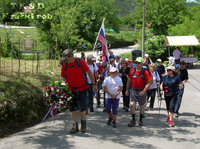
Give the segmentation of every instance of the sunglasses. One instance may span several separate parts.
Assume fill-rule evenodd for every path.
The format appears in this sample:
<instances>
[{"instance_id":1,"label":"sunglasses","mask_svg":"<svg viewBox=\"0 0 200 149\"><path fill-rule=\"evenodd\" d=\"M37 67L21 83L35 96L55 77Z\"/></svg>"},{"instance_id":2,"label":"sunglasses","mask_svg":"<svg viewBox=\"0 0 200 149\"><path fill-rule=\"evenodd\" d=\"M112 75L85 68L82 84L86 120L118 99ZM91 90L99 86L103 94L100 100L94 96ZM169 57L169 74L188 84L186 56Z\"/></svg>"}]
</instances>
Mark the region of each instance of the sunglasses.
<instances>
[{"instance_id":1,"label":"sunglasses","mask_svg":"<svg viewBox=\"0 0 200 149\"><path fill-rule=\"evenodd\" d=\"M141 64L141 62L135 62L135 64Z\"/></svg>"},{"instance_id":2,"label":"sunglasses","mask_svg":"<svg viewBox=\"0 0 200 149\"><path fill-rule=\"evenodd\" d=\"M157 63L162 63L158 61L157 61Z\"/></svg>"},{"instance_id":3,"label":"sunglasses","mask_svg":"<svg viewBox=\"0 0 200 149\"><path fill-rule=\"evenodd\" d=\"M173 70L169 69L166 71L169 72Z\"/></svg>"}]
</instances>

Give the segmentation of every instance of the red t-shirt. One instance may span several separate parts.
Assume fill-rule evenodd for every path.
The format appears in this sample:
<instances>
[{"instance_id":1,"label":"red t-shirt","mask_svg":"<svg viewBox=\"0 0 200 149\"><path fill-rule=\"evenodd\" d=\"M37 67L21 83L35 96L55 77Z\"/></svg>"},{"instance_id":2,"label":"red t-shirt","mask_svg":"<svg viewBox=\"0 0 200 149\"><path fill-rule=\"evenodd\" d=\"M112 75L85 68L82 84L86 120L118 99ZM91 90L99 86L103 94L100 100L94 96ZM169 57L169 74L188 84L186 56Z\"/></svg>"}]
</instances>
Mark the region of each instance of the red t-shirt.
<instances>
[{"instance_id":1,"label":"red t-shirt","mask_svg":"<svg viewBox=\"0 0 200 149\"><path fill-rule=\"evenodd\" d=\"M130 78L131 80L131 76L132 78L132 87L136 89L141 90L145 87L146 83L152 80L151 76L150 76L148 71L146 70L144 70L144 76L145 80L143 79L141 75L142 71L138 72L139 71L135 70L135 73L133 77L132 76L132 71L133 73L134 68L132 68L129 73L128 78Z\"/></svg>"},{"instance_id":2,"label":"red t-shirt","mask_svg":"<svg viewBox=\"0 0 200 149\"><path fill-rule=\"evenodd\" d=\"M82 65L83 72L80 67L80 65L79 67L77 63L77 59L75 59L75 61L73 63L69 64L67 64L67 70L65 73L65 66L64 62L62 65L61 76L63 77L67 76L67 80L69 88L71 91L75 92L78 90L73 88L79 88L79 91L82 91L89 88L89 85L83 85L86 83L86 79L84 74L83 71L86 72L90 69L89 68L85 61L81 59L79 59L80 62L81 67ZM77 65L77 66L73 67L75 65Z\"/></svg>"}]
</instances>

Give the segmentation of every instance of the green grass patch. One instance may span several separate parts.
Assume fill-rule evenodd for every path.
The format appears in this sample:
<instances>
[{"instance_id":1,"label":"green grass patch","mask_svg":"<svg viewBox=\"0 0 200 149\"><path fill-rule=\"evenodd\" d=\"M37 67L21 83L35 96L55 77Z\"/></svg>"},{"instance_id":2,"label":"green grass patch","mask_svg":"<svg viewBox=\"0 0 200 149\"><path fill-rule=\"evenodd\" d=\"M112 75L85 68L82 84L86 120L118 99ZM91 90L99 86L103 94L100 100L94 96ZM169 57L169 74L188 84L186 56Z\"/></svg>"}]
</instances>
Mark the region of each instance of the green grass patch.
<instances>
[{"instance_id":1,"label":"green grass patch","mask_svg":"<svg viewBox=\"0 0 200 149\"><path fill-rule=\"evenodd\" d=\"M120 55L121 58L125 58L132 59L132 55L129 51L129 53L125 53L121 54Z\"/></svg>"},{"instance_id":2,"label":"green grass patch","mask_svg":"<svg viewBox=\"0 0 200 149\"><path fill-rule=\"evenodd\" d=\"M118 48L127 46L134 45L137 41L136 42L137 33L133 31L120 31L120 33L108 33L107 32L106 37L108 41L111 45L111 48Z\"/></svg>"}]
</instances>

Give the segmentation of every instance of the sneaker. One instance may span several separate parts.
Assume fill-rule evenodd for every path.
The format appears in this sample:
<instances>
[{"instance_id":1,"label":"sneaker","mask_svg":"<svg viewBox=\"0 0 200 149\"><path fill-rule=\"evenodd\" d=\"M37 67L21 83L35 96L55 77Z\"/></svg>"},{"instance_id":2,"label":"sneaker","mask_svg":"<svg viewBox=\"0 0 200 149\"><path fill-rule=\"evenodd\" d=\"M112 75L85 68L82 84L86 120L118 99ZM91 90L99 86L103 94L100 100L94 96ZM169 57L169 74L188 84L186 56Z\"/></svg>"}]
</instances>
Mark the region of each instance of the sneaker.
<instances>
[{"instance_id":1,"label":"sneaker","mask_svg":"<svg viewBox=\"0 0 200 149\"><path fill-rule=\"evenodd\" d=\"M92 106L90 109L90 112L94 112L94 108Z\"/></svg>"},{"instance_id":2,"label":"sneaker","mask_svg":"<svg viewBox=\"0 0 200 149\"><path fill-rule=\"evenodd\" d=\"M125 112L129 112L129 109L127 108L126 107Z\"/></svg>"},{"instance_id":3,"label":"sneaker","mask_svg":"<svg viewBox=\"0 0 200 149\"><path fill-rule=\"evenodd\" d=\"M132 119L128 125L128 127L132 127L136 126L136 122L133 120Z\"/></svg>"},{"instance_id":4,"label":"sneaker","mask_svg":"<svg viewBox=\"0 0 200 149\"><path fill-rule=\"evenodd\" d=\"M174 127L174 121L169 121L169 125L170 127Z\"/></svg>"},{"instance_id":5,"label":"sneaker","mask_svg":"<svg viewBox=\"0 0 200 149\"><path fill-rule=\"evenodd\" d=\"M175 113L175 117L177 117L178 119L179 115L178 113L177 113Z\"/></svg>"},{"instance_id":6,"label":"sneaker","mask_svg":"<svg viewBox=\"0 0 200 149\"><path fill-rule=\"evenodd\" d=\"M116 128L117 124L116 125L116 121L113 121L112 123L112 127Z\"/></svg>"},{"instance_id":7,"label":"sneaker","mask_svg":"<svg viewBox=\"0 0 200 149\"><path fill-rule=\"evenodd\" d=\"M168 116L165 121L168 122L169 122L169 116Z\"/></svg>"},{"instance_id":8,"label":"sneaker","mask_svg":"<svg viewBox=\"0 0 200 149\"><path fill-rule=\"evenodd\" d=\"M110 125L112 121L112 118L109 118L107 121L107 125Z\"/></svg>"},{"instance_id":9,"label":"sneaker","mask_svg":"<svg viewBox=\"0 0 200 149\"><path fill-rule=\"evenodd\" d=\"M153 108L149 108L150 112L151 111L155 110Z\"/></svg>"},{"instance_id":10,"label":"sneaker","mask_svg":"<svg viewBox=\"0 0 200 149\"><path fill-rule=\"evenodd\" d=\"M139 126L143 126L143 121L141 120L139 120L138 123Z\"/></svg>"}]
</instances>

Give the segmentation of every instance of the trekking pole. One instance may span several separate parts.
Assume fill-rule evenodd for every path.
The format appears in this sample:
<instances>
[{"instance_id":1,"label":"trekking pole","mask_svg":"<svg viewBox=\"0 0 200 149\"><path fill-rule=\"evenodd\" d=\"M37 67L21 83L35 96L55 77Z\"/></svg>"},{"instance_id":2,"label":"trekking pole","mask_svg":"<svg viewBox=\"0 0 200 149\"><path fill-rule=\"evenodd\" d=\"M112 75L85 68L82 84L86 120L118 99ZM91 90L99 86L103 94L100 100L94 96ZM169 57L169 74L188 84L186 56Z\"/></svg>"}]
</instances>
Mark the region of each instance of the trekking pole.
<instances>
[{"instance_id":1,"label":"trekking pole","mask_svg":"<svg viewBox=\"0 0 200 149\"><path fill-rule=\"evenodd\" d=\"M159 105L159 109L158 120L160 117L160 113L162 101L164 98L163 99L164 95L161 95L159 99L158 99L160 103Z\"/></svg>"},{"instance_id":2,"label":"trekking pole","mask_svg":"<svg viewBox=\"0 0 200 149\"><path fill-rule=\"evenodd\" d=\"M158 85L157 90L157 94L158 104L159 106L159 99L161 98L160 95L161 97L160 92L160 85Z\"/></svg>"}]
</instances>

